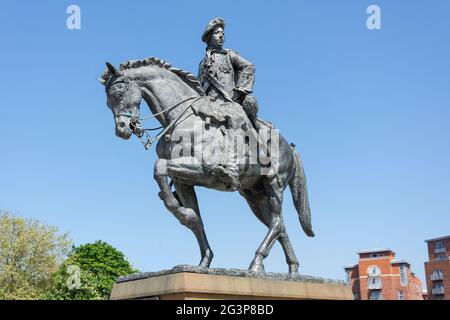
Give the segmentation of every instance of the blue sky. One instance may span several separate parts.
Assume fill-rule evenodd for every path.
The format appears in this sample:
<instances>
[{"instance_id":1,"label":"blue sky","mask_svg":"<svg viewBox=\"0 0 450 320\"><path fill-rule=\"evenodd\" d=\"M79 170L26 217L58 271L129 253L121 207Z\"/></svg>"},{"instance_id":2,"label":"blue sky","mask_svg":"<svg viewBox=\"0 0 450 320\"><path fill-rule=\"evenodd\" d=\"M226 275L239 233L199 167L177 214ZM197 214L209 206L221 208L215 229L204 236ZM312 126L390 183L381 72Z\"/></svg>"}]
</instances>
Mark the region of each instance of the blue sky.
<instances>
[{"instance_id":1,"label":"blue sky","mask_svg":"<svg viewBox=\"0 0 450 320\"><path fill-rule=\"evenodd\" d=\"M0 207L59 227L61 231L68 231L76 244L103 239L123 251L136 268L145 271L165 269L178 264L197 264L200 258L195 238L165 208L157 196L158 188L153 178L154 150L145 151L138 140L123 141L115 137L113 122L102 87L95 79L103 72L105 60L117 65L125 60L156 56L195 73L205 51L200 38L206 24L212 17L221 16L227 21L225 46L236 50L257 66L255 90L262 118L272 121L289 141L295 142L303 158L308 181L315 239L307 238L303 233L289 195L285 195L284 216L288 231L301 265L301 273L344 280L343 266L357 262L357 249L389 247L411 263L414 271L423 279L423 264L427 256L424 240L450 234L450 44L449 1L241 1L237 4L202 1L75 1L4 1L0 15L2 76L0 80L1 121L0 130ZM212 267L247 268L266 231L237 193L224 193L198 188L197 192L206 229L215 256ZM277 243L266 261L266 271L287 271L281 248ZM72 4L79 5L82 13L81 30L67 30L65 9ZM366 8L371 4L380 5L383 30L368 30ZM143 104L143 114L149 111Z\"/></svg>"}]
</instances>

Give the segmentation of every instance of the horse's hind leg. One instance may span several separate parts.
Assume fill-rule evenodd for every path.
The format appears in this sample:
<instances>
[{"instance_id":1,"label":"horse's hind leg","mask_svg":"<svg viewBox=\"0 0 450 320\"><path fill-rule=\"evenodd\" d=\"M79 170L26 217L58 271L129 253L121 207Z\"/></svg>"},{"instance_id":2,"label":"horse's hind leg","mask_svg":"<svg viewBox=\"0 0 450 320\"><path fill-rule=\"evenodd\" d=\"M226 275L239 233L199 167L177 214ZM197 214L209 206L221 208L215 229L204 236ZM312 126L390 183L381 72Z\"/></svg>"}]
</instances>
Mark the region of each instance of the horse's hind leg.
<instances>
[{"instance_id":1,"label":"horse's hind leg","mask_svg":"<svg viewBox=\"0 0 450 320\"><path fill-rule=\"evenodd\" d=\"M289 270L289 274L294 275L298 275L299 262L298 261L295 254L289 238L286 230L280 236L280 238L278 239L282 246L285 254L287 265L288 263Z\"/></svg>"},{"instance_id":2,"label":"horse's hind leg","mask_svg":"<svg viewBox=\"0 0 450 320\"><path fill-rule=\"evenodd\" d=\"M197 239L204 239L203 243L207 245L207 242L200 216L196 213L194 209L183 207L174 195L171 190L168 179L167 164L167 160L163 159L158 159L155 165L154 172L154 177L160 188L159 196L164 203L167 209L184 225L193 231ZM212 257L212 254L210 259L205 261L208 265L202 265L208 267ZM183 193L183 197L190 198L185 196L184 191L179 193ZM200 247L202 245L199 240ZM203 251L202 253L202 259L203 257Z\"/></svg>"},{"instance_id":3,"label":"horse's hind leg","mask_svg":"<svg viewBox=\"0 0 450 320\"><path fill-rule=\"evenodd\" d=\"M250 207L257 218L269 228L270 228L270 212L269 207L268 200L267 196L255 196L248 192L241 192L241 194L247 201ZM286 230L283 228L285 231L281 233L281 234L277 240L279 241L283 249L289 269L289 273L292 275L298 274L298 268L299 264L295 254Z\"/></svg>"},{"instance_id":4,"label":"horse's hind leg","mask_svg":"<svg viewBox=\"0 0 450 320\"><path fill-rule=\"evenodd\" d=\"M286 257L286 261L289 267L289 273L292 275L297 275L299 263L296 257L286 230L283 221L281 208L282 204L282 190L274 189L270 186L273 191L268 194L261 194L255 195L248 191L241 192L241 195L245 198L256 217L270 229L263 242L258 249L249 269L255 272L264 272L263 259L267 257L276 239L280 242Z\"/></svg>"},{"instance_id":5,"label":"horse's hind leg","mask_svg":"<svg viewBox=\"0 0 450 320\"><path fill-rule=\"evenodd\" d=\"M198 219L198 223L196 225L192 230L196 237L200 247L201 256L202 258L199 265L202 267L209 267L211 262L213 258L213 253L209 245L206 235L201 217L195 190L193 186L187 185L180 183L175 183L175 188L178 196L181 202L182 206L193 209L197 215Z\"/></svg>"}]
</instances>

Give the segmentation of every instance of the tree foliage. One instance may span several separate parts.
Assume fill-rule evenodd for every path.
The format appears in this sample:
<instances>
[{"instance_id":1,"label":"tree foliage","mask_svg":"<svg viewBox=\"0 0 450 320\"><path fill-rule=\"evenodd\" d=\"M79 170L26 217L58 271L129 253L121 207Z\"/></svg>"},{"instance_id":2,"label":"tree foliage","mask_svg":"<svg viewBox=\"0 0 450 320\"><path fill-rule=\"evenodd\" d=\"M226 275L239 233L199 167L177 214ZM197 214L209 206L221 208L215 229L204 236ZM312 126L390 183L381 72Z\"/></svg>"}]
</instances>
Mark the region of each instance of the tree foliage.
<instances>
[{"instance_id":1,"label":"tree foliage","mask_svg":"<svg viewBox=\"0 0 450 320\"><path fill-rule=\"evenodd\" d=\"M77 300L90 299L108 299L114 284L119 276L125 275L136 272L125 258L124 254L105 242L97 241L94 243L81 245L73 248L64 264L54 276L54 285L47 297L50 299L73 299ZM76 280L77 274L73 271L79 269L79 279Z\"/></svg>"},{"instance_id":2,"label":"tree foliage","mask_svg":"<svg viewBox=\"0 0 450 320\"><path fill-rule=\"evenodd\" d=\"M52 285L52 274L59 269L71 246L71 242L66 234L59 235L56 227L46 225L36 220L15 216L6 211L0 211L0 299L39 299L43 297Z\"/></svg>"},{"instance_id":3,"label":"tree foliage","mask_svg":"<svg viewBox=\"0 0 450 320\"><path fill-rule=\"evenodd\" d=\"M85 270L80 269L70 257L64 263L58 271L53 276L53 283L51 288L45 296L45 299L50 300L100 300L105 298L98 292L96 276Z\"/></svg>"}]
</instances>

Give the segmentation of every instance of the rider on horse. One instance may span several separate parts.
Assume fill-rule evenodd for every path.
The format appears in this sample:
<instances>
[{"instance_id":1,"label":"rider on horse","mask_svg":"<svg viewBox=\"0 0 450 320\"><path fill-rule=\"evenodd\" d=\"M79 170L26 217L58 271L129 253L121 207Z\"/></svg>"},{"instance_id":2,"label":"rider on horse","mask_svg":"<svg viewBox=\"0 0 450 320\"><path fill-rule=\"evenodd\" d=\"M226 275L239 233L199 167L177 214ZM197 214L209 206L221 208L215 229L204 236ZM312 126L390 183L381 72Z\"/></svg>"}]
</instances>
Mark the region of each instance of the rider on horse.
<instances>
[{"instance_id":1,"label":"rider on horse","mask_svg":"<svg viewBox=\"0 0 450 320\"><path fill-rule=\"evenodd\" d=\"M257 119L258 105L256 99L251 95L255 78L255 66L251 63L242 57L236 52L230 49L223 49L225 21L220 18L215 18L209 22L202 36L202 41L207 43L206 54L199 67L199 73L198 78L206 94L218 102L223 103L236 102L243 107L245 112L255 128L258 129Z\"/></svg>"}]
</instances>

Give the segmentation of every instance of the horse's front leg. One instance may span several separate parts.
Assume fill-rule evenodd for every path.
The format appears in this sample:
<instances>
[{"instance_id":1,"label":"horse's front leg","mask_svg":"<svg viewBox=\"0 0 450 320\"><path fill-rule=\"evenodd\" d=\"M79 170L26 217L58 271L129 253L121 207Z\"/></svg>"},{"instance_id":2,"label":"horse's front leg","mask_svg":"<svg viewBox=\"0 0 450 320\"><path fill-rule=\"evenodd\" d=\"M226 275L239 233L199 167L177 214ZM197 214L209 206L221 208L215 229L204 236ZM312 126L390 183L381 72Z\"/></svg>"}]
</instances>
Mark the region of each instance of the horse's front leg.
<instances>
[{"instance_id":1,"label":"horse's front leg","mask_svg":"<svg viewBox=\"0 0 450 320\"><path fill-rule=\"evenodd\" d=\"M209 267L213 256L212 252L209 247L204 230L202 221L199 214L196 213L194 204L191 199L191 208L188 203L185 208L173 194L170 187L168 179L168 160L162 159L158 159L155 165L154 172L154 177L160 188L159 196L164 203L166 207L180 222L182 224L192 230L199 244L202 257L200 264L200 266ZM177 190L181 199L185 198L185 201L188 202L189 196L189 190L185 190L185 188L179 187Z\"/></svg>"},{"instance_id":2,"label":"horse's front leg","mask_svg":"<svg viewBox=\"0 0 450 320\"><path fill-rule=\"evenodd\" d=\"M182 205L189 208L193 209L198 216L199 222L194 229L192 229L196 237L200 247L201 256L202 258L199 265L202 267L209 267L211 262L213 258L213 253L209 245L206 235L201 217L195 190L193 186L180 183L175 183L175 187L177 195Z\"/></svg>"}]
</instances>

